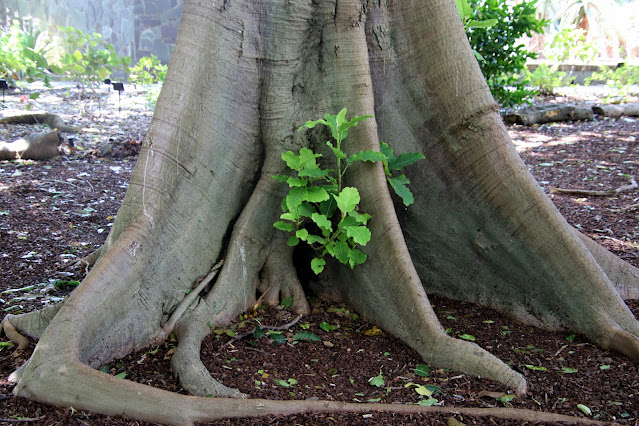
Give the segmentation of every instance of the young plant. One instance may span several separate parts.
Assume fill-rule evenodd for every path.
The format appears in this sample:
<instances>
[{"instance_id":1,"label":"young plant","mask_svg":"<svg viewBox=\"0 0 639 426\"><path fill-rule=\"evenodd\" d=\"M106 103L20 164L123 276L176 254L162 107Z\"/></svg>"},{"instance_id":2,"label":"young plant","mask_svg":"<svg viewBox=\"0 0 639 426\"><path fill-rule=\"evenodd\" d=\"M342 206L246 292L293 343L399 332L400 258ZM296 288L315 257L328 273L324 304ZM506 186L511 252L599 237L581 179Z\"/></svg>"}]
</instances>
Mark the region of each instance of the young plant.
<instances>
[{"instance_id":1,"label":"young plant","mask_svg":"<svg viewBox=\"0 0 639 426\"><path fill-rule=\"evenodd\" d=\"M0 37L0 78L8 80L12 84L16 84L41 80L50 88L49 73L47 69L49 65L45 56L49 49L49 42L42 42L41 31L35 28L35 23L26 20L22 24L15 19L8 29L3 28Z\"/></svg>"},{"instance_id":2,"label":"young plant","mask_svg":"<svg viewBox=\"0 0 639 426\"><path fill-rule=\"evenodd\" d=\"M83 91L87 87L92 89L96 87L110 75L115 68L122 67L126 73L131 62L131 57L119 57L116 52L114 46L102 40L102 35L98 33L86 34L82 31L73 27L58 27L64 35L65 53L59 65L53 69L58 73L66 74L68 78L76 82Z\"/></svg>"},{"instance_id":3,"label":"young plant","mask_svg":"<svg viewBox=\"0 0 639 426\"><path fill-rule=\"evenodd\" d=\"M334 140L325 142L335 156L335 169L322 169L316 159L323 156L303 147L298 154L288 151L282 154L283 161L295 172L296 176L279 175L274 178L289 185L289 192L282 202L282 220L275 222L274 227L280 230L292 233L287 242L289 246L296 246L303 240L314 250L316 256L311 260L311 268L317 274L322 272L326 263L324 256L329 255L352 268L366 261L367 255L358 249L358 245L364 246L371 240L371 231L366 227L371 216L359 210L360 194L356 187L343 186L343 177L347 169L354 163L358 161L382 162L389 184L408 206L413 202L413 196L406 186L409 182L405 175L393 176L393 172L424 157L418 153L407 153L395 157L391 148L382 142L381 151L364 151L348 156L342 148L350 128L372 116L355 116L350 120L346 120L346 109L342 109L337 115L326 114L324 119L306 122L299 130L306 128L311 129L320 124L328 127Z\"/></svg>"},{"instance_id":4,"label":"young plant","mask_svg":"<svg viewBox=\"0 0 639 426\"><path fill-rule=\"evenodd\" d=\"M167 65L162 64L160 60L153 54L150 57L146 56L139 59L136 65L130 68L129 80L134 84L149 85L156 83L162 83L166 75L168 69Z\"/></svg>"}]
</instances>

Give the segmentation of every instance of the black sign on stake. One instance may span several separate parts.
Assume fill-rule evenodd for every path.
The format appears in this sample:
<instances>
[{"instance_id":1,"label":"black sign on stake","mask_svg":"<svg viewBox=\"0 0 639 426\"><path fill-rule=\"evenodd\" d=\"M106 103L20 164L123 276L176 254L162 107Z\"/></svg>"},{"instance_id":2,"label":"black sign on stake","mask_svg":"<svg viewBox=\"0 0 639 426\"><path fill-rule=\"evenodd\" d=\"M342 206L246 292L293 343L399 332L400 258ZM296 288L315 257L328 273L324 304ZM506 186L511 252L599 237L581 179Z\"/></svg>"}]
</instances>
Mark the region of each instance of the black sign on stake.
<instances>
[{"instance_id":1,"label":"black sign on stake","mask_svg":"<svg viewBox=\"0 0 639 426\"><path fill-rule=\"evenodd\" d=\"M2 101L4 105L5 99L5 90L9 88L8 85L7 81L3 79L0 79L0 88L2 89L3 99Z\"/></svg>"},{"instance_id":2,"label":"black sign on stake","mask_svg":"<svg viewBox=\"0 0 639 426\"><path fill-rule=\"evenodd\" d=\"M114 90L118 91L119 111L120 113L121 111L121 102L120 104L121 98L121 92L124 91L124 83L118 82L113 82L111 83L114 89Z\"/></svg>"}]
</instances>

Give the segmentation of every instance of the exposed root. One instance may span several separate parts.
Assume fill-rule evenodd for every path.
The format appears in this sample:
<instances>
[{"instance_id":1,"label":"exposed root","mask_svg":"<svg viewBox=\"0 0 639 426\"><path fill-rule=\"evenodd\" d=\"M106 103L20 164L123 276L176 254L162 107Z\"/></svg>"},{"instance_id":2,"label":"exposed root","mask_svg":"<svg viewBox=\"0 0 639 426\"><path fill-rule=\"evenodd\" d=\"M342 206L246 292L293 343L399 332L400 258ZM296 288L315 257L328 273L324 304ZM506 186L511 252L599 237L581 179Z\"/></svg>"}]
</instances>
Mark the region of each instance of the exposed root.
<instances>
[{"instance_id":1,"label":"exposed root","mask_svg":"<svg viewBox=\"0 0 639 426\"><path fill-rule=\"evenodd\" d=\"M74 268L80 267L84 267L86 275L89 271L89 270L101 256L104 246L100 247L85 257L72 264L68 266L69 269Z\"/></svg>"},{"instance_id":2,"label":"exposed root","mask_svg":"<svg viewBox=\"0 0 639 426\"><path fill-rule=\"evenodd\" d=\"M612 336L608 346L611 349L621 353L630 359L636 362L639 362L639 338L628 332L623 330L617 330Z\"/></svg>"},{"instance_id":3,"label":"exposed root","mask_svg":"<svg viewBox=\"0 0 639 426\"><path fill-rule=\"evenodd\" d=\"M3 329L6 335L11 341L17 345L17 350L24 350L29 346L29 341L26 337L19 333L16 329L11 323L8 318L4 317L6 318L0 323L0 328Z\"/></svg>"},{"instance_id":4,"label":"exposed root","mask_svg":"<svg viewBox=\"0 0 639 426\"><path fill-rule=\"evenodd\" d=\"M221 397L244 398L243 394L236 389L225 386L213 378L201 361L200 354L202 340L210 333L210 328L195 312L184 317L185 321L180 321L175 331L179 344L171 359L171 367L174 374L179 380L182 386L192 395Z\"/></svg>"},{"instance_id":5,"label":"exposed root","mask_svg":"<svg viewBox=\"0 0 639 426\"><path fill-rule=\"evenodd\" d=\"M360 413L391 412L401 414L435 413L458 414L472 416L504 418L519 421L564 423L573 424L606 424L587 419L537 411L502 408L480 408L424 407L417 405L385 404L377 403L365 404L328 401L275 401L259 399L240 400L231 398L206 398L181 395L117 378L94 370L76 361L53 367L51 363L31 372L39 375L41 380L29 380L30 386L17 385L16 392L20 395L29 397L37 395L41 401L53 404L64 405L74 400L74 408L110 415L126 415L139 420L181 425L215 421L226 418L234 418L315 413ZM44 394L38 390L52 386L52 380L57 391Z\"/></svg>"},{"instance_id":6,"label":"exposed root","mask_svg":"<svg viewBox=\"0 0 639 426\"><path fill-rule=\"evenodd\" d=\"M17 315L6 315L0 326L0 332L3 328L5 333L10 340L16 344L18 350L23 350L28 346L29 342L27 336L35 340L38 340L50 322L55 316L65 302L61 302L57 304L47 307L41 310Z\"/></svg>"},{"instance_id":7,"label":"exposed root","mask_svg":"<svg viewBox=\"0 0 639 426\"><path fill-rule=\"evenodd\" d=\"M264 266L260 289L263 293L259 300L267 305L277 306L281 300L291 297L292 301L290 308L293 312L301 314L306 314L310 313L310 308L302 287L298 278L297 273L292 261L293 252L293 248L287 246L283 233L277 233L273 240L273 249L266 261Z\"/></svg>"},{"instance_id":8,"label":"exposed root","mask_svg":"<svg viewBox=\"0 0 639 426\"><path fill-rule=\"evenodd\" d=\"M576 234L582 241L604 271L622 299L626 300L633 299L639 299L639 269L624 261L590 238L580 232L575 230Z\"/></svg>"}]
</instances>

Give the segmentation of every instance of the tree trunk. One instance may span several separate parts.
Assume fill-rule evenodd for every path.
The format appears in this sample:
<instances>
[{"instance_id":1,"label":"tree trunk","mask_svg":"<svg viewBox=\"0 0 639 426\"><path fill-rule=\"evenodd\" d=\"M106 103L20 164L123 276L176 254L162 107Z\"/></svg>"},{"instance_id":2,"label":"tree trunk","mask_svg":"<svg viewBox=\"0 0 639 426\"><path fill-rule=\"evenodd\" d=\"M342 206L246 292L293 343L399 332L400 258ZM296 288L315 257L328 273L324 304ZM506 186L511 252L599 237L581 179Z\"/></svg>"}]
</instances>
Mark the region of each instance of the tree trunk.
<instances>
[{"instance_id":1,"label":"tree trunk","mask_svg":"<svg viewBox=\"0 0 639 426\"><path fill-rule=\"evenodd\" d=\"M151 421L181 424L223 417L347 409L323 402L270 403L263 401L236 402L222 397L242 395L214 380L199 361L199 347L211 324L223 325L255 304L258 292L269 302L292 295L297 312L308 310L284 234L273 228L287 187L271 177L285 172L280 153L310 146L320 151L326 135L316 131L296 132L300 124L346 107L351 114L376 116L351 130L346 148L350 153L379 147L380 139L391 143L397 152L420 151L427 157L410 175L417 202L407 210L393 205L380 164L363 163L348 169L347 184L360 188L362 209L373 216L367 262L353 269L330 263L315 290L328 297L339 298L417 350L428 364L490 378L522 394L526 389L525 378L479 346L447 336L428 303L427 291L494 307L519 319L550 328L566 328L639 360L639 326L615 288L627 296L637 296L637 273L606 251L598 250L566 223L534 181L515 152L469 46L452 0L423 1L191 0L186 2L179 37L155 114L118 217L96 263L79 288L74 291L44 331L30 329L33 314L5 319L19 332L41 338L29 362L14 374L16 393L43 402ZM92 369L165 337L173 329L180 342L171 362L184 387L196 395L213 395L221 398L199 398L173 394L113 377ZM208 290L200 293L195 305L181 316L184 296L223 259L224 265Z\"/></svg>"}]
</instances>

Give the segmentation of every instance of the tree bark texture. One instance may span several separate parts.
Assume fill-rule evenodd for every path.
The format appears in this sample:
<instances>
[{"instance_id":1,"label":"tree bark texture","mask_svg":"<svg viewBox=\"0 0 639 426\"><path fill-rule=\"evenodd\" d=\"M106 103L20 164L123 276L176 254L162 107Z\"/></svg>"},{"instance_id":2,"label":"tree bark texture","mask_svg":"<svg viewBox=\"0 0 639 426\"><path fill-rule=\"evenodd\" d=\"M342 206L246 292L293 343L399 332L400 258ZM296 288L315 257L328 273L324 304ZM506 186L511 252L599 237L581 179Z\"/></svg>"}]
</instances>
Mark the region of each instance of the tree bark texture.
<instances>
[{"instance_id":1,"label":"tree bark texture","mask_svg":"<svg viewBox=\"0 0 639 426\"><path fill-rule=\"evenodd\" d=\"M409 209L393 205L381 166L363 163L348 169L346 184L360 188L362 210L371 214L372 241L365 249L369 261L353 270L331 263L314 289L322 295L342 300L417 350L428 364L496 380L519 393L526 392L525 378L479 346L447 336L428 302L427 291L487 305L534 324L583 334L596 343L639 360L639 326L621 297L637 297L637 271L573 230L541 191L515 151L473 55L452 0L386 0L188 0L185 5L179 37L151 125L120 212L95 266L42 332L42 321L18 316L6 317L16 330L40 340L29 362L14 374L15 393L44 402L146 420L180 424L223 417L340 409L336 404L301 401L294 404L258 401L238 402L223 397L242 395L214 380L199 360L199 346L212 325L222 325L255 305L258 296L271 303L292 295L297 312L309 309L284 234L274 228L287 187L271 177L285 172L280 153L309 146L321 151L327 136L322 130L296 131L305 122L346 107L350 115L375 115L350 131L346 147L348 153L379 148L380 139L391 144L396 152L421 151L427 159L409 172L416 201ZM106 375L92 369L165 337L164 326L186 295L223 258L225 263L209 289L204 291L174 325L179 344L171 365L185 388L195 395L215 395L219 398L176 395Z\"/></svg>"}]
</instances>

